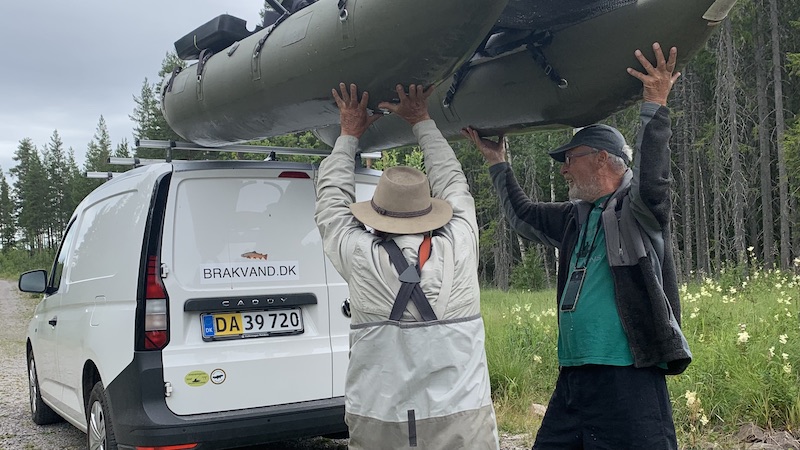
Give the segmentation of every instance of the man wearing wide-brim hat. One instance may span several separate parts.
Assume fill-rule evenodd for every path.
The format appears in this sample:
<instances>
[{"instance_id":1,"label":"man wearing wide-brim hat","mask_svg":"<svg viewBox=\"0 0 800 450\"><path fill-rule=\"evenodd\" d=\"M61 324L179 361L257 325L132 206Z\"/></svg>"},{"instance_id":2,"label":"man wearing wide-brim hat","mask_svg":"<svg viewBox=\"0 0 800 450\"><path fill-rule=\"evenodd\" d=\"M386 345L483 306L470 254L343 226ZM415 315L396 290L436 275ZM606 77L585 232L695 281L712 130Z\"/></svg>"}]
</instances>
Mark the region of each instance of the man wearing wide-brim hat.
<instances>
[{"instance_id":1,"label":"man wearing wide-brim hat","mask_svg":"<svg viewBox=\"0 0 800 450\"><path fill-rule=\"evenodd\" d=\"M480 312L480 291L477 274L478 232L474 202L461 167L453 151L428 115L427 99L433 90L411 85L408 94L398 85L399 103L382 103L378 106L409 122L424 154L426 174L412 167L394 167L384 170L371 200L356 203L354 168L359 136L381 115L367 115L367 92L359 98L356 86L342 84L332 94L340 110L341 133L331 153L320 165L317 187L316 219L327 256L349 285L351 310L350 357L345 385L345 417L350 433L349 448L371 450L417 447L427 449L499 449L484 346L484 327Z\"/></svg>"}]
</instances>

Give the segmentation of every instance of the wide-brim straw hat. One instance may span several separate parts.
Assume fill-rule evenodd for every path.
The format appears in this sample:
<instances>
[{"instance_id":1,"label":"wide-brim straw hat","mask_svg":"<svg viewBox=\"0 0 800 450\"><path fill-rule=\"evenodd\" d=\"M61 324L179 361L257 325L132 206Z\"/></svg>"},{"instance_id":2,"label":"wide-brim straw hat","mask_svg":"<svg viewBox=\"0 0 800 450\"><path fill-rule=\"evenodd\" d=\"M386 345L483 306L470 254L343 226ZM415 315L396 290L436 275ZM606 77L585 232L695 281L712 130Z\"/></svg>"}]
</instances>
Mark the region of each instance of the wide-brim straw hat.
<instances>
[{"instance_id":1,"label":"wide-brim straw hat","mask_svg":"<svg viewBox=\"0 0 800 450\"><path fill-rule=\"evenodd\" d=\"M351 203L350 209L354 216L364 224L379 231L395 234L418 234L437 229L448 223L453 215L452 207L446 201L431 197L428 179L424 173L414 168L405 166L397 166L386 169L381 176L370 201Z\"/></svg>"}]
</instances>

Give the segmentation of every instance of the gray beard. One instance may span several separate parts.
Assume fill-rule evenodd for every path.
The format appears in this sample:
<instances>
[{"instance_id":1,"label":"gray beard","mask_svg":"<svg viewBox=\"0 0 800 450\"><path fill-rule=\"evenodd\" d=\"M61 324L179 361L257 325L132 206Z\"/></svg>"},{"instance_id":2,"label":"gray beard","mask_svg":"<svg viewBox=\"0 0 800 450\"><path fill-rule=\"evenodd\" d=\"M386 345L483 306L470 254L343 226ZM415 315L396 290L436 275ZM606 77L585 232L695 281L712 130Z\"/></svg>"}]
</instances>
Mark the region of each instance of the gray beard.
<instances>
[{"instance_id":1,"label":"gray beard","mask_svg":"<svg viewBox=\"0 0 800 450\"><path fill-rule=\"evenodd\" d=\"M592 202L600 197L600 185L598 177L594 176L587 180L583 183L573 182L569 189L568 194L570 200L582 200Z\"/></svg>"}]
</instances>

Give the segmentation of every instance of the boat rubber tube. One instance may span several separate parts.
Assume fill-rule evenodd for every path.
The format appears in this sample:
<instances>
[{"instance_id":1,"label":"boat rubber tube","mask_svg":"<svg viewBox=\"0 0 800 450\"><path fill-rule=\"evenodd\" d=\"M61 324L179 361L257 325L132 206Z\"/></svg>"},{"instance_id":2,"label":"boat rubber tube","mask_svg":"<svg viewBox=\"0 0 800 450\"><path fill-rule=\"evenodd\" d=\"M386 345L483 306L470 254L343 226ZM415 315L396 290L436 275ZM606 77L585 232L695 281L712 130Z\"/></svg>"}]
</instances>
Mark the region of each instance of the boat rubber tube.
<instances>
[{"instance_id":1,"label":"boat rubber tube","mask_svg":"<svg viewBox=\"0 0 800 450\"><path fill-rule=\"evenodd\" d=\"M356 83L360 89L370 91L370 107L375 108L379 102L395 98L395 84L440 84L466 62L490 31L509 0L320 0L288 16L275 26L261 30L209 58L207 51L198 62L165 81L162 91L162 109L169 126L182 137L203 146L221 146L338 124L339 114L330 92L340 81Z\"/></svg>"},{"instance_id":2,"label":"boat rubber tube","mask_svg":"<svg viewBox=\"0 0 800 450\"><path fill-rule=\"evenodd\" d=\"M736 0L647 0L628 5L553 33L552 41L542 49L551 67L568 83L561 87L547 75L524 47L493 57L476 57L448 107L443 105L450 83L446 82L439 85L430 100L430 113L446 139L461 139L460 128L470 125L487 135L522 133L536 129L585 126L603 119L640 99L642 90L641 82L626 73L626 67L632 67L643 71L633 53L638 48L654 62L652 43L658 41L665 53L674 45L678 50L678 68L682 68L702 48L712 32L734 4ZM383 150L416 143L415 138L405 123L397 117L387 116L374 123L361 138L359 144L363 151ZM336 125L315 130L316 135L329 145L333 145L340 129Z\"/></svg>"}]
</instances>

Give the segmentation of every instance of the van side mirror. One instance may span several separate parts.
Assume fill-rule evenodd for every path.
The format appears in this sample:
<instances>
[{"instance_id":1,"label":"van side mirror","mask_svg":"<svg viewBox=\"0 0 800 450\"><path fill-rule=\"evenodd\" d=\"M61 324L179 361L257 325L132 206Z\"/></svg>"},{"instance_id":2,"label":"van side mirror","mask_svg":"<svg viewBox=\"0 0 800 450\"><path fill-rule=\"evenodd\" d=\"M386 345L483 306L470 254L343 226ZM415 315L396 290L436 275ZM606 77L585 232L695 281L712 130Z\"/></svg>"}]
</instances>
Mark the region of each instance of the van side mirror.
<instances>
[{"instance_id":1,"label":"van side mirror","mask_svg":"<svg viewBox=\"0 0 800 450\"><path fill-rule=\"evenodd\" d=\"M19 290L23 292L34 293L44 293L47 287L46 284L47 274L45 270L34 270L22 274L19 279L18 286Z\"/></svg>"}]
</instances>

